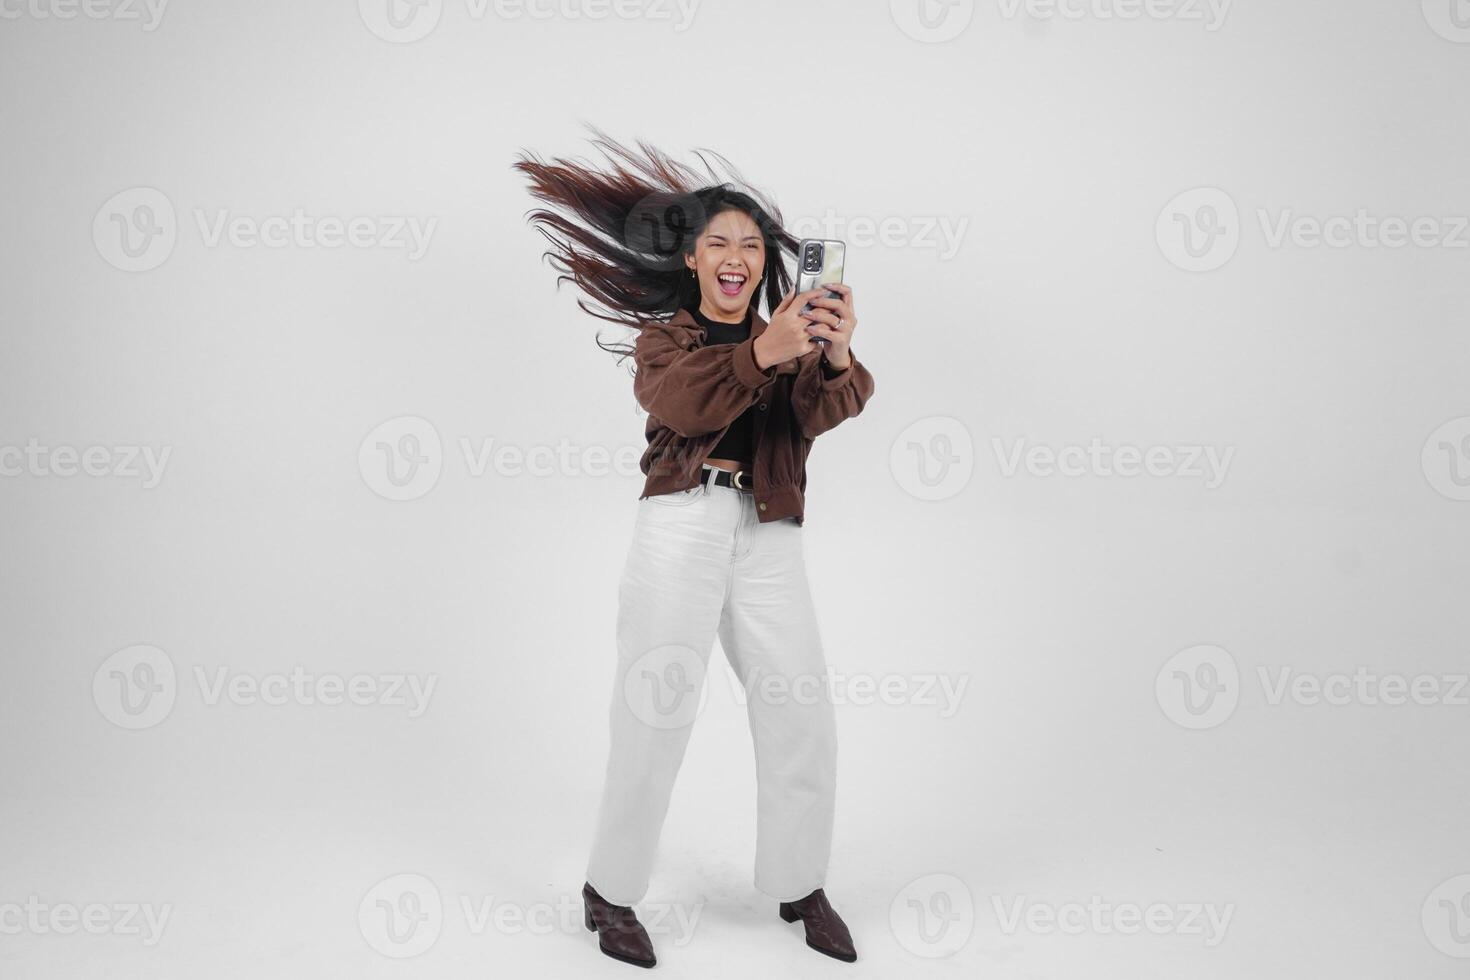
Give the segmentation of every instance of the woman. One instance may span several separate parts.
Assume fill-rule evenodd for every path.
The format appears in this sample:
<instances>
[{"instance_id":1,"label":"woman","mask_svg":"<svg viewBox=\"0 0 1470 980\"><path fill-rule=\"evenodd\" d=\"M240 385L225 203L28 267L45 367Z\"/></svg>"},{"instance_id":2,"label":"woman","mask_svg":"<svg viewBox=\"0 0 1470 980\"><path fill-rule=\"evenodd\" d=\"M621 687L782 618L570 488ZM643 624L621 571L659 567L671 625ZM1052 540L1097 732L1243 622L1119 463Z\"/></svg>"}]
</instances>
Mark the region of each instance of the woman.
<instances>
[{"instance_id":1,"label":"woman","mask_svg":"<svg viewBox=\"0 0 1470 980\"><path fill-rule=\"evenodd\" d=\"M550 240L550 263L586 294L578 304L594 315L638 330L634 345L599 345L635 360L634 395L648 413L641 469L646 476L619 594L618 654L606 778L584 892L586 927L598 932L603 953L650 968L656 954L632 907L644 897L672 787L685 750L715 635L745 688L758 777L755 886L775 900L785 922L802 921L808 946L841 960L856 960L851 935L823 892L832 835L836 748L833 712L824 680L826 667L805 574L802 533L806 460L814 438L860 412L874 390L872 376L850 351L856 320L851 287L835 286L793 294L781 252L797 248L774 206L755 192L721 180L707 162L708 179L641 142L636 153L596 133L607 167L523 155L515 167L530 179L532 195L549 207L531 211L531 222ZM756 310L763 288L770 321Z\"/></svg>"}]
</instances>

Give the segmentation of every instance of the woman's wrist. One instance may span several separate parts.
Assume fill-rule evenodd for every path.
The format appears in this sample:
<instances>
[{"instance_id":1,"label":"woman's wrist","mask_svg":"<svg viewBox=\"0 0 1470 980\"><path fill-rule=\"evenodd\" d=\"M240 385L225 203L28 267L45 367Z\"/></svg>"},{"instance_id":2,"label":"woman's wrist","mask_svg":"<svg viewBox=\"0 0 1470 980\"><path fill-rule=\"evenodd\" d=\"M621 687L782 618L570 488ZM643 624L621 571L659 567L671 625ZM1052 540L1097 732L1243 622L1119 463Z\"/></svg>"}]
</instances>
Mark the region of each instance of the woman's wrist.
<instances>
[{"instance_id":1,"label":"woman's wrist","mask_svg":"<svg viewBox=\"0 0 1470 980\"><path fill-rule=\"evenodd\" d=\"M764 371L770 366L763 360L763 350L760 336L752 340L752 353L757 367Z\"/></svg>"}]
</instances>

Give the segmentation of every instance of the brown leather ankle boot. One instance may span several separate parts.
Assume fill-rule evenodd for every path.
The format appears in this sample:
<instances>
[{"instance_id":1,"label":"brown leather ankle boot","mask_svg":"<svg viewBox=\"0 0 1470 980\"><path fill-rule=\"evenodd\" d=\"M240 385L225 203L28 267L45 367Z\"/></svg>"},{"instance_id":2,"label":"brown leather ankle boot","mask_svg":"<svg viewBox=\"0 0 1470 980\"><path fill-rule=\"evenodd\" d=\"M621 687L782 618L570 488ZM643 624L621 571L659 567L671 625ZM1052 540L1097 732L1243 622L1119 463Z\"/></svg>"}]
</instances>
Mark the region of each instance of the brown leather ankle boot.
<instances>
[{"instance_id":1,"label":"brown leather ankle boot","mask_svg":"<svg viewBox=\"0 0 1470 980\"><path fill-rule=\"evenodd\" d=\"M854 962L857 957L850 933L843 921L828 901L823 889L819 888L806 897L792 902L781 902L779 908L780 917L787 922L794 922L799 919L804 923L807 946L827 955L846 962Z\"/></svg>"},{"instance_id":2,"label":"brown leather ankle boot","mask_svg":"<svg viewBox=\"0 0 1470 980\"><path fill-rule=\"evenodd\" d=\"M600 948L608 957L649 969L657 963L650 938L631 907L614 905L604 899L586 882L582 891L585 910L584 920L587 930L598 932Z\"/></svg>"}]
</instances>

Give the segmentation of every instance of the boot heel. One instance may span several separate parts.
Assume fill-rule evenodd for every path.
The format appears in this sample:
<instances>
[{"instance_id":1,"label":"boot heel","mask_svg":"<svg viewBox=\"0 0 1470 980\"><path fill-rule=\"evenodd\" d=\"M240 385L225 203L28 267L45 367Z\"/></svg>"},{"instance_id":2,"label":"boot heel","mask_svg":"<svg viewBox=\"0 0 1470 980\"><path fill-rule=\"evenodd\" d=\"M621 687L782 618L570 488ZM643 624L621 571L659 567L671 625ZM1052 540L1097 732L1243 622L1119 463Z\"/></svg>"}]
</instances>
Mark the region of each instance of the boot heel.
<instances>
[{"instance_id":1,"label":"boot heel","mask_svg":"<svg viewBox=\"0 0 1470 980\"><path fill-rule=\"evenodd\" d=\"M596 932L596 927L594 923L590 906L584 906L584 922L588 931Z\"/></svg>"},{"instance_id":2,"label":"boot heel","mask_svg":"<svg viewBox=\"0 0 1470 980\"><path fill-rule=\"evenodd\" d=\"M800 917L797 913L793 911L789 903L780 903L779 908L779 914L781 919L789 923L798 921Z\"/></svg>"}]
</instances>

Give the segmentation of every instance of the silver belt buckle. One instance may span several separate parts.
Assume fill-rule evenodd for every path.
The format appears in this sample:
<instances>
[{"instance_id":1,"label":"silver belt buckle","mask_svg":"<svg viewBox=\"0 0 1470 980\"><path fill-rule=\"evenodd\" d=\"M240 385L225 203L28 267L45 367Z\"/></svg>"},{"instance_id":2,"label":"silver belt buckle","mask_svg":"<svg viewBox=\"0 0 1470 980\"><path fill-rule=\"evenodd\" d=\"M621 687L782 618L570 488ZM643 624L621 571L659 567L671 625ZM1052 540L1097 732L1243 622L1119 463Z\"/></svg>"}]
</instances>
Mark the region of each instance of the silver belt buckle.
<instances>
[{"instance_id":1,"label":"silver belt buckle","mask_svg":"<svg viewBox=\"0 0 1470 980\"><path fill-rule=\"evenodd\" d=\"M738 490L743 490L747 488L741 482L744 473L744 470L737 470L732 473L731 480L731 486Z\"/></svg>"}]
</instances>

